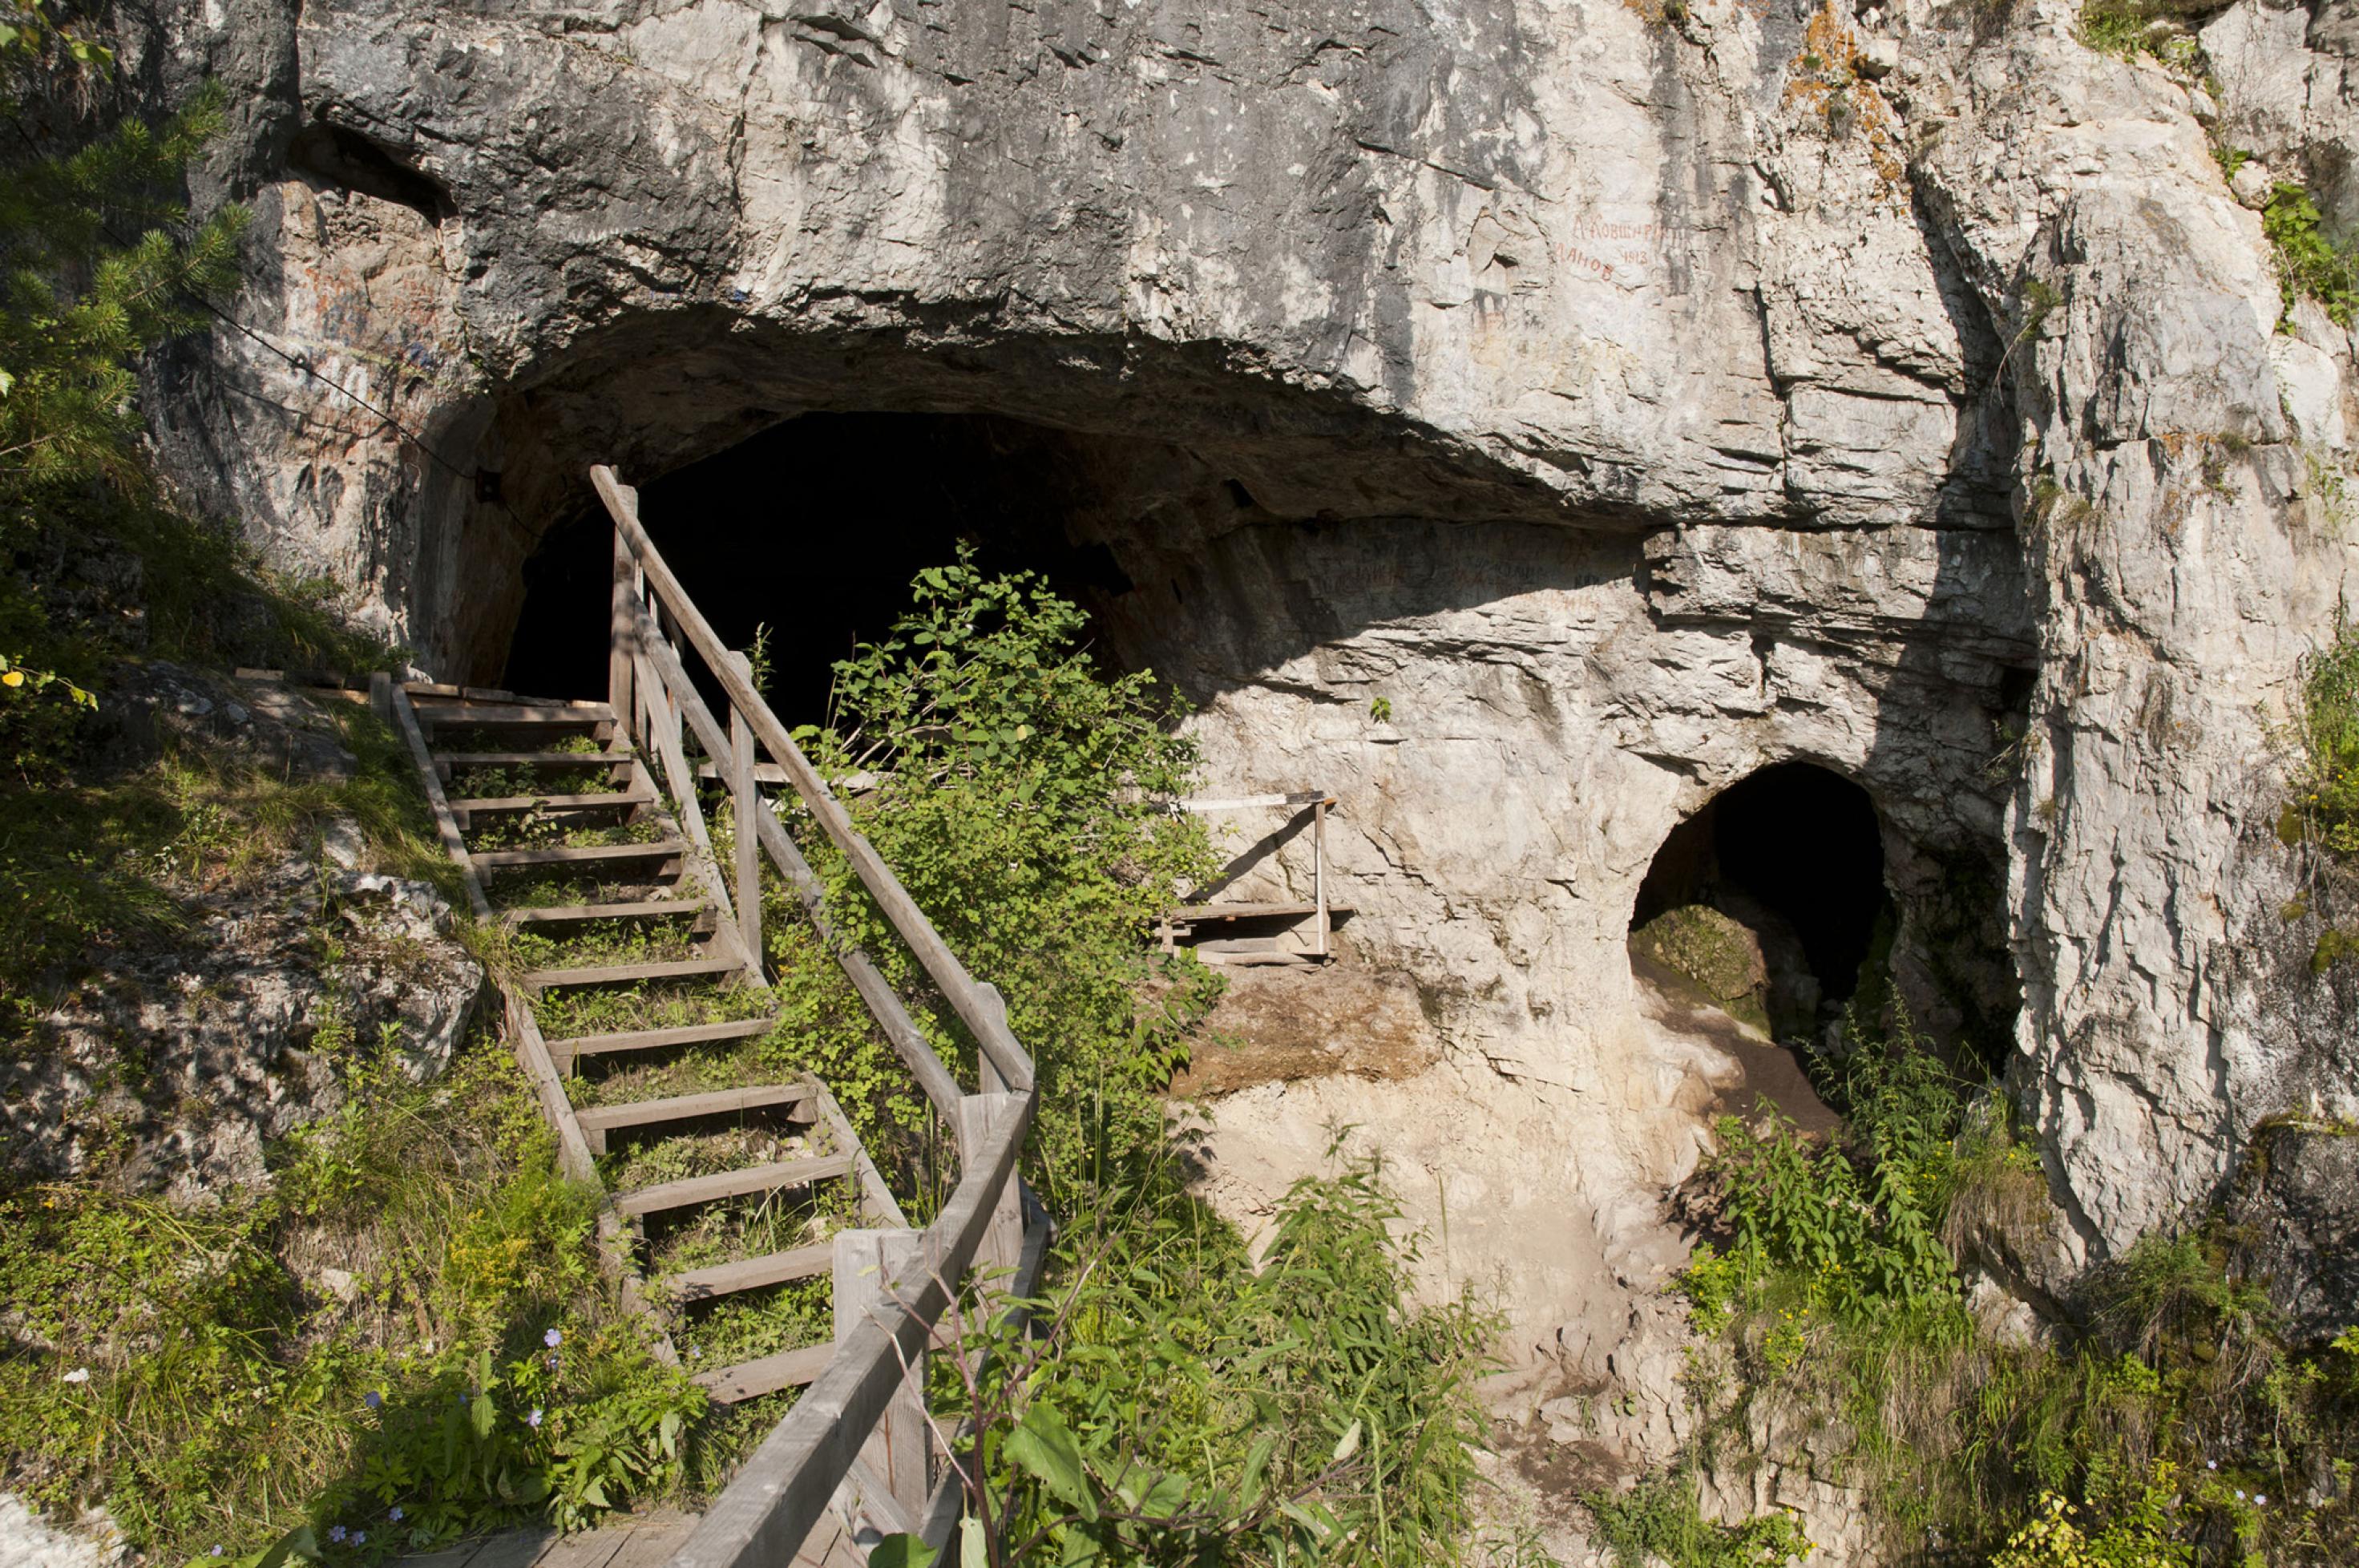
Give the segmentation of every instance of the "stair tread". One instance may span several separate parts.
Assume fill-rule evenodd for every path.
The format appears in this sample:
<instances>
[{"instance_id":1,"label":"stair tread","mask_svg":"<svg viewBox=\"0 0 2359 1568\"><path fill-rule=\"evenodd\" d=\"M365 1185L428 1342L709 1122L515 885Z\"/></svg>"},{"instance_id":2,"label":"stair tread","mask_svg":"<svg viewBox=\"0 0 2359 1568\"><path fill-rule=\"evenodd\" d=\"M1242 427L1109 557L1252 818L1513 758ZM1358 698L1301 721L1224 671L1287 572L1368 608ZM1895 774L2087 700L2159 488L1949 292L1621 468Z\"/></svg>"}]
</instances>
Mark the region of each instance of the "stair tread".
<instances>
[{"instance_id":1,"label":"stair tread","mask_svg":"<svg viewBox=\"0 0 2359 1568\"><path fill-rule=\"evenodd\" d=\"M641 980L695 978L741 973L745 966L734 958L680 960L622 964L544 968L526 972L517 982L527 990L540 990L554 986L620 984Z\"/></svg>"},{"instance_id":2,"label":"stair tread","mask_svg":"<svg viewBox=\"0 0 2359 1568\"><path fill-rule=\"evenodd\" d=\"M653 795L629 791L601 791L582 793L461 798L447 802L455 813L498 813L536 810L582 810L612 807L633 807L654 803Z\"/></svg>"},{"instance_id":3,"label":"stair tread","mask_svg":"<svg viewBox=\"0 0 2359 1568\"><path fill-rule=\"evenodd\" d=\"M530 849L474 852L471 857L479 868L601 861L661 858L683 854L688 846L683 840L667 838L651 842L611 845L556 846Z\"/></svg>"},{"instance_id":4,"label":"stair tread","mask_svg":"<svg viewBox=\"0 0 2359 1568\"><path fill-rule=\"evenodd\" d=\"M672 1181L614 1195L616 1212L635 1216L791 1186L806 1185L851 1172L854 1162L850 1154L833 1154L778 1162Z\"/></svg>"},{"instance_id":5,"label":"stair tread","mask_svg":"<svg viewBox=\"0 0 2359 1568\"><path fill-rule=\"evenodd\" d=\"M542 766L614 766L630 761L632 754L627 751L588 752L533 750L529 751L466 751L432 753L436 762L460 767Z\"/></svg>"},{"instance_id":6,"label":"stair tread","mask_svg":"<svg viewBox=\"0 0 2359 1568\"><path fill-rule=\"evenodd\" d=\"M571 1057L749 1038L767 1032L776 1021L767 1016L750 1018L629 1031L620 1031L549 1040L548 1043L553 1053Z\"/></svg>"},{"instance_id":7,"label":"stair tread","mask_svg":"<svg viewBox=\"0 0 2359 1568\"><path fill-rule=\"evenodd\" d=\"M821 1243L681 1272L667 1281L675 1300L683 1304L831 1272L832 1265L833 1243Z\"/></svg>"},{"instance_id":8,"label":"stair tread","mask_svg":"<svg viewBox=\"0 0 2359 1568\"><path fill-rule=\"evenodd\" d=\"M688 918L700 915L710 908L709 901L700 898L671 899L513 908L502 911L502 918L511 924L523 925L585 922L604 920L664 919Z\"/></svg>"},{"instance_id":9,"label":"stair tread","mask_svg":"<svg viewBox=\"0 0 2359 1568\"><path fill-rule=\"evenodd\" d=\"M585 1129L609 1130L800 1102L811 1094L808 1084L760 1085L588 1107L576 1111L576 1121Z\"/></svg>"},{"instance_id":10,"label":"stair tread","mask_svg":"<svg viewBox=\"0 0 2359 1568\"><path fill-rule=\"evenodd\" d=\"M566 723L591 724L613 722L613 711L605 702L494 702L425 697L415 700L415 709L422 720L456 725Z\"/></svg>"},{"instance_id":11,"label":"stair tread","mask_svg":"<svg viewBox=\"0 0 2359 1568\"><path fill-rule=\"evenodd\" d=\"M1166 918L1180 923L1204 923L1220 920L1297 917L1316 913L1319 907L1316 903L1234 903L1221 904L1183 905L1170 910ZM1351 904L1331 900L1326 907L1331 914L1347 914L1355 912Z\"/></svg>"},{"instance_id":12,"label":"stair tread","mask_svg":"<svg viewBox=\"0 0 2359 1568\"><path fill-rule=\"evenodd\" d=\"M823 1344L774 1355L710 1372L696 1374L692 1380L707 1389L710 1396L718 1402L732 1403L791 1387L804 1386L815 1380L833 1358L835 1345Z\"/></svg>"}]
</instances>

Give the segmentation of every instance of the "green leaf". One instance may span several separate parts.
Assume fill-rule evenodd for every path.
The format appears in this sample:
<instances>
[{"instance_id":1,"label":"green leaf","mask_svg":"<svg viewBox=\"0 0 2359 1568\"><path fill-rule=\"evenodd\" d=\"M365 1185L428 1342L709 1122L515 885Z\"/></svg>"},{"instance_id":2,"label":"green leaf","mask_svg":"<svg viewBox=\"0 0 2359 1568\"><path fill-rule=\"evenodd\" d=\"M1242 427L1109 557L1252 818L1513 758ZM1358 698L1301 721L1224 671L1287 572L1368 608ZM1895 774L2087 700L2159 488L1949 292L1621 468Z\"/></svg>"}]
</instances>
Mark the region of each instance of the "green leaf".
<instances>
[{"instance_id":1,"label":"green leaf","mask_svg":"<svg viewBox=\"0 0 2359 1568\"><path fill-rule=\"evenodd\" d=\"M1080 1512L1085 1519L1094 1519L1098 1513L1083 1470L1079 1443L1060 1416L1047 1407L1035 1405L1008 1435L1005 1448L1005 1457L1039 1480L1060 1501Z\"/></svg>"},{"instance_id":2,"label":"green leaf","mask_svg":"<svg viewBox=\"0 0 2359 1568\"><path fill-rule=\"evenodd\" d=\"M261 1555L255 1568L279 1568L292 1559L317 1563L321 1553L311 1526L304 1525L290 1530Z\"/></svg>"},{"instance_id":3,"label":"green leaf","mask_svg":"<svg viewBox=\"0 0 2359 1568\"><path fill-rule=\"evenodd\" d=\"M870 1553L868 1563L871 1568L930 1568L939 1553L915 1534L898 1533L885 1537Z\"/></svg>"},{"instance_id":4,"label":"green leaf","mask_svg":"<svg viewBox=\"0 0 2359 1568\"><path fill-rule=\"evenodd\" d=\"M1355 1419L1339 1441L1333 1452L1332 1462L1341 1463L1348 1460L1357 1452L1363 1434L1363 1422Z\"/></svg>"},{"instance_id":5,"label":"green leaf","mask_svg":"<svg viewBox=\"0 0 2359 1568\"><path fill-rule=\"evenodd\" d=\"M983 1525L979 1519L970 1515L961 1519L961 1568L989 1568L987 1546Z\"/></svg>"}]
</instances>

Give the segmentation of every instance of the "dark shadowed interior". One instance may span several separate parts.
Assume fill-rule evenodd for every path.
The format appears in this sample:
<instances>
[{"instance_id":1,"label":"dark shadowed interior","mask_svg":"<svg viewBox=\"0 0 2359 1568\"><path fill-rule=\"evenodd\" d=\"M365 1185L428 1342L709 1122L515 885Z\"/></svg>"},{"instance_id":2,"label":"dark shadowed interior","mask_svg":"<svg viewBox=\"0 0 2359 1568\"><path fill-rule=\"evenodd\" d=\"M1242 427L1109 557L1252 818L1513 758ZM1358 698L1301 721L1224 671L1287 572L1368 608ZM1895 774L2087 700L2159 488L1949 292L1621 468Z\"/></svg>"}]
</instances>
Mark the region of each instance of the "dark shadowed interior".
<instances>
[{"instance_id":1,"label":"dark shadowed interior","mask_svg":"<svg viewBox=\"0 0 2359 1568\"><path fill-rule=\"evenodd\" d=\"M920 569L954 559L961 542L973 543L984 571L1036 570L1082 604L1130 587L1106 550L1069 544L1064 521L1074 474L1042 473L1042 454L1056 443L1041 428L986 416L877 413L804 415L640 486L640 513L650 535L718 634L734 648L750 648L758 626L769 627L770 702L789 724L824 718L833 662L886 633L908 604L908 583ZM553 528L525 568L525 600L501 684L530 694L586 695L604 691L613 530L603 511L584 513Z\"/></svg>"},{"instance_id":2,"label":"dark shadowed interior","mask_svg":"<svg viewBox=\"0 0 2359 1568\"><path fill-rule=\"evenodd\" d=\"M1793 929L1825 998L1836 1002L1853 996L1880 915L1888 908L1880 827L1874 805L1862 787L1823 768L1797 761L1766 768L1726 789L1669 833L1643 882L1631 920L1634 931L1670 909L1688 904L1724 905L1749 899L1779 917Z\"/></svg>"}]
</instances>

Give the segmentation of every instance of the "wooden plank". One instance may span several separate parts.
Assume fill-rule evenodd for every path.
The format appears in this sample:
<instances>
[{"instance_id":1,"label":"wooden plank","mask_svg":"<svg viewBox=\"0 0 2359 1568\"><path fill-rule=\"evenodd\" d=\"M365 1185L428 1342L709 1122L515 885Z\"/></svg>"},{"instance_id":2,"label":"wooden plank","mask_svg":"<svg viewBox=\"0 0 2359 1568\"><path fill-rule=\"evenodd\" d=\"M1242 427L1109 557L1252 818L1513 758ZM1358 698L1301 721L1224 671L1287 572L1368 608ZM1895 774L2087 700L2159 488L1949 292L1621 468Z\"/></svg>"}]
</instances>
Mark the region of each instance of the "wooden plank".
<instances>
[{"instance_id":1,"label":"wooden plank","mask_svg":"<svg viewBox=\"0 0 2359 1568\"><path fill-rule=\"evenodd\" d=\"M1167 918L1181 924L1193 925L1241 920L1277 919L1299 919L1318 914L1321 906L1314 902L1302 904L1258 903L1213 904L1182 906L1171 910ZM1354 912L1353 905L1331 901L1325 906L1330 914L1349 914Z\"/></svg>"},{"instance_id":2,"label":"wooden plank","mask_svg":"<svg viewBox=\"0 0 2359 1568\"><path fill-rule=\"evenodd\" d=\"M683 855L690 846L679 839L669 838L647 843L609 845L557 846L531 849L476 852L470 857L477 869L495 869L573 864L591 864L671 858Z\"/></svg>"},{"instance_id":3,"label":"wooden plank","mask_svg":"<svg viewBox=\"0 0 2359 1568\"><path fill-rule=\"evenodd\" d=\"M743 967L734 959L696 959L654 963L540 969L526 972L517 983L529 992L554 988L718 977L738 974Z\"/></svg>"},{"instance_id":4,"label":"wooden plank","mask_svg":"<svg viewBox=\"0 0 2359 1568\"><path fill-rule=\"evenodd\" d=\"M813 1087L807 1083L753 1086L578 1109L575 1113L577 1122L587 1134L799 1103L811 1097Z\"/></svg>"},{"instance_id":5,"label":"wooden plank","mask_svg":"<svg viewBox=\"0 0 2359 1568\"><path fill-rule=\"evenodd\" d=\"M436 752L435 760L446 768L467 767L617 767L631 760L627 752L616 751L571 752L571 751L534 750Z\"/></svg>"},{"instance_id":6,"label":"wooden plank","mask_svg":"<svg viewBox=\"0 0 2359 1568\"><path fill-rule=\"evenodd\" d=\"M636 807L654 803L650 796L621 791L601 791L585 793L462 798L450 802L454 812L496 814L538 811L584 811Z\"/></svg>"},{"instance_id":7,"label":"wooden plank","mask_svg":"<svg viewBox=\"0 0 2359 1568\"><path fill-rule=\"evenodd\" d=\"M679 712L643 652L636 678L643 705L650 714L651 735L664 772L673 807L697 853L699 875L713 897L723 921L734 925L736 915L727 888L715 866L710 876L702 875L712 855L711 839L693 781L685 763Z\"/></svg>"},{"instance_id":8,"label":"wooden plank","mask_svg":"<svg viewBox=\"0 0 2359 1568\"><path fill-rule=\"evenodd\" d=\"M608 1568L661 1568L694 1527L698 1516L678 1509L665 1509L639 1519L630 1530L625 1542L608 1564Z\"/></svg>"},{"instance_id":9,"label":"wooden plank","mask_svg":"<svg viewBox=\"0 0 2359 1568\"><path fill-rule=\"evenodd\" d=\"M779 1162L669 1182L615 1195L615 1207L625 1215L641 1215L794 1186L808 1185L852 1172L854 1159L847 1153Z\"/></svg>"},{"instance_id":10,"label":"wooden plank","mask_svg":"<svg viewBox=\"0 0 2359 1568\"><path fill-rule=\"evenodd\" d=\"M798 793L846 857L883 912L1007 1082L1017 1089L1029 1089L1034 1078L1032 1062L1007 1027L1004 1006L974 981L875 850L861 833L764 700L727 660L728 650L693 604L637 522L636 492L625 492L606 465L593 465L590 477L647 580L717 680L729 702L743 710L759 742L788 771Z\"/></svg>"},{"instance_id":11,"label":"wooden plank","mask_svg":"<svg viewBox=\"0 0 2359 1568\"><path fill-rule=\"evenodd\" d=\"M729 787L734 814L733 836L737 917L745 951L759 964L765 953L761 931L760 853L756 818L760 801L754 775L755 742L741 713L732 705L730 712L733 765ZM734 668L750 682L752 666L743 652L734 655Z\"/></svg>"},{"instance_id":12,"label":"wooden plank","mask_svg":"<svg viewBox=\"0 0 2359 1568\"><path fill-rule=\"evenodd\" d=\"M544 712L508 707L460 706L435 713L420 713L420 720L431 729L572 732L592 735L609 726L612 722L583 712Z\"/></svg>"},{"instance_id":13,"label":"wooden plank","mask_svg":"<svg viewBox=\"0 0 2359 1568\"><path fill-rule=\"evenodd\" d=\"M716 1402L733 1403L785 1388L810 1384L825 1371L833 1356L835 1346L822 1344L775 1355L711 1372L697 1374L692 1380L703 1387Z\"/></svg>"},{"instance_id":14,"label":"wooden plank","mask_svg":"<svg viewBox=\"0 0 2359 1568\"><path fill-rule=\"evenodd\" d=\"M550 723L584 724L614 721L614 712L606 702L558 699L515 702L481 702L413 693L420 718L429 723L498 725Z\"/></svg>"},{"instance_id":15,"label":"wooden plank","mask_svg":"<svg viewBox=\"0 0 2359 1568\"><path fill-rule=\"evenodd\" d=\"M673 1558L672 1568L737 1568L788 1560L812 1532L885 1408L901 1385L905 1358L919 1356L949 1303L951 1282L961 1278L990 1223L997 1192L1014 1180L1017 1155L1033 1116L1033 1095L999 1096L1006 1111L991 1117L992 1134L981 1159L966 1160L958 1186L921 1240L919 1258L893 1279L892 1301L857 1324L799 1401L746 1461Z\"/></svg>"},{"instance_id":16,"label":"wooden plank","mask_svg":"<svg viewBox=\"0 0 2359 1568\"><path fill-rule=\"evenodd\" d=\"M822 1243L686 1271L670 1277L665 1283L675 1300L685 1304L822 1274L832 1267L833 1250L832 1243Z\"/></svg>"},{"instance_id":17,"label":"wooden plank","mask_svg":"<svg viewBox=\"0 0 2359 1568\"><path fill-rule=\"evenodd\" d=\"M836 1233L832 1285L835 1336L841 1344L865 1320L887 1324L894 1279L919 1257L920 1235L908 1228L849 1229ZM922 1395L925 1383L923 1352L908 1364L900 1388L891 1397L862 1443L858 1460L884 1481L886 1493L905 1514L923 1508L929 1486L930 1435Z\"/></svg>"},{"instance_id":18,"label":"wooden plank","mask_svg":"<svg viewBox=\"0 0 2359 1568\"><path fill-rule=\"evenodd\" d=\"M755 777L757 783L766 785L786 785L792 782L787 771L777 764L767 762L757 762L755 767ZM726 770L709 756L697 764L696 771L700 781L717 782L726 777Z\"/></svg>"},{"instance_id":19,"label":"wooden plank","mask_svg":"<svg viewBox=\"0 0 2359 1568\"><path fill-rule=\"evenodd\" d=\"M451 813L436 768L407 691L397 687L389 693L397 723L419 768L442 846L462 868L472 915L478 920L489 920L492 911L478 872Z\"/></svg>"},{"instance_id":20,"label":"wooden plank","mask_svg":"<svg viewBox=\"0 0 2359 1568\"><path fill-rule=\"evenodd\" d=\"M767 1033L777 1021L766 1016L753 1018L649 1029L587 1035L560 1040L550 1045L551 1054L565 1057L567 1065L580 1056L633 1051L750 1038Z\"/></svg>"},{"instance_id":21,"label":"wooden plank","mask_svg":"<svg viewBox=\"0 0 2359 1568\"><path fill-rule=\"evenodd\" d=\"M549 1543L557 1538L557 1532L546 1527L533 1527L495 1535L484 1541L468 1564L468 1568L531 1568Z\"/></svg>"},{"instance_id":22,"label":"wooden plank","mask_svg":"<svg viewBox=\"0 0 2359 1568\"><path fill-rule=\"evenodd\" d=\"M624 902L562 905L506 909L500 911L502 920L512 925L535 925L580 923L601 920L688 919L703 915L711 907L700 899L680 898Z\"/></svg>"},{"instance_id":23,"label":"wooden plank","mask_svg":"<svg viewBox=\"0 0 2359 1568\"><path fill-rule=\"evenodd\" d=\"M1324 885L1325 859L1325 826L1327 803L1323 799L1313 804L1314 832L1314 901L1316 905L1316 952L1321 959L1331 954L1332 907Z\"/></svg>"},{"instance_id":24,"label":"wooden plank","mask_svg":"<svg viewBox=\"0 0 2359 1568\"><path fill-rule=\"evenodd\" d=\"M613 544L610 596L608 705L617 716L626 717L635 712L635 639L628 613L644 600L644 577L618 527Z\"/></svg>"}]
</instances>

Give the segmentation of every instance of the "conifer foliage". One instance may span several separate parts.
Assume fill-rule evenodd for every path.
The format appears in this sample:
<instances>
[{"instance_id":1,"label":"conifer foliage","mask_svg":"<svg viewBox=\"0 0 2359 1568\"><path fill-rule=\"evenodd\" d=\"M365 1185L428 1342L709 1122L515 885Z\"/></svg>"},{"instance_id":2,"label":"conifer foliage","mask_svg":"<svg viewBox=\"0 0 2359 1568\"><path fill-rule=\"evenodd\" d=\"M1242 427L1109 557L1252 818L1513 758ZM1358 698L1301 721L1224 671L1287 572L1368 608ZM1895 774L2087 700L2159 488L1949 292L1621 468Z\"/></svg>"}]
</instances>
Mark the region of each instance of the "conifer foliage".
<instances>
[{"instance_id":1,"label":"conifer foliage","mask_svg":"<svg viewBox=\"0 0 2359 1568\"><path fill-rule=\"evenodd\" d=\"M192 223L181 189L187 167L221 122L221 92L211 85L159 126L127 118L61 149L45 147L27 130L28 104L61 105L112 71L112 54L41 0L0 0L0 114L10 125L0 140L0 547L13 560L38 547L63 512L84 512L92 486L127 490L141 485L134 364L137 355L202 321L205 297L231 286L244 211L227 205ZM0 700L19 701L52 686L86 704L90 694L40 667L48 619L38 604L11 606L0 649Z\"/></svg>"}]
</instances>

